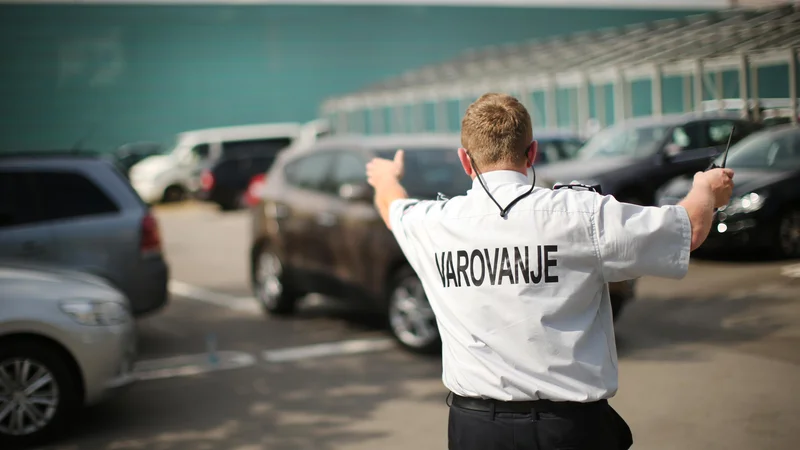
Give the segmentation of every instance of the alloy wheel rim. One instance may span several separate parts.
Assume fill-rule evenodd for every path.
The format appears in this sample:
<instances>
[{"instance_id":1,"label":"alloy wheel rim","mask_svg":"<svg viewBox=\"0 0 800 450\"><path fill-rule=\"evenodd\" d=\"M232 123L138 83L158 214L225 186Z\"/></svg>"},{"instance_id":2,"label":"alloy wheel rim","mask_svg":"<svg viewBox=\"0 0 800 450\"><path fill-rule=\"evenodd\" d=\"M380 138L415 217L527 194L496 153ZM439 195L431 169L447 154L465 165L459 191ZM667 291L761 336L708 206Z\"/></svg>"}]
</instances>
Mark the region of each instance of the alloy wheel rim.
<instances>
[{"instance_id":1,"label":"alloy wheel rim","mask_svg":"<svg viewBox=\"0 0 800 450\"><path fill-rule=\"evenodd\" d=\"M411 347L418 348L426 346L437 339L439 335L434 313L428 301L421 283L415 276L405 280L396 287L390 296L390 324L395 334L401 342Z\"/></svg>"},{"instance_id":2,"label":"alloy wheel rim","mask_svg":"<svg viewBox=\"0 0 800 450\"><path fill-rule=\"evenodd\" d=\"M0 433L7 435L18 436L29 435L41 430L49 424L56 412L60 399L58 386L54 377L48 368L42 364L30 359L22 358L16 358L0 362Z\"/></svg>"},{"instance_id":3,"label":"alloy wheel rim","mask_svg":"<svg viewBox=\"0 0 800 450\"><path fill-rule=\"evenodd\" d=\"M280 278L282 271L282 265L276 256L271 253L261 253L259 264L259 295L263 304L268 307L273 307L276 303L283 290L283 287Z\"/></svg>"},{"instance_id":4,"label":"alloy wheel rim","mask_svg":"<svg viewBox=\"0 0 800 450\"><path fill-rule=\"evenodd\" d=\"M800 254L800 211L793 211L782 218L780 226L780 244L784 254L788 256L795 256Z\"/></svg>"}]
</instances>

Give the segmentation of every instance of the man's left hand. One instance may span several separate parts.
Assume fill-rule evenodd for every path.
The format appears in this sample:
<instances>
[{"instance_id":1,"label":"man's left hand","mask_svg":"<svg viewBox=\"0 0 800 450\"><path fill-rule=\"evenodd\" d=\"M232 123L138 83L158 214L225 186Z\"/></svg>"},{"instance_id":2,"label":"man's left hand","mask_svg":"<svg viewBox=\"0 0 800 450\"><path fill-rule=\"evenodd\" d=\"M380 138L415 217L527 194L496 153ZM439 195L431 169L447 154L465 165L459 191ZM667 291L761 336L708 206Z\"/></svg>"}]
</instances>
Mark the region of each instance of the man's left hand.
<instances>
[{"instance_id":1,"label":"man's left hand","mask_svg":"<svg viewBox=\"0 0 800 450\"><path fill-rule=\"evenodd\" d=\"M375 158L366 165L367 180L370 185L376 188L385 184L390 181L395 182L399 182L402 178L404 174L404 150L398 150L395 155L393 160L379 158Z\"/></svg>"}]
</instances>

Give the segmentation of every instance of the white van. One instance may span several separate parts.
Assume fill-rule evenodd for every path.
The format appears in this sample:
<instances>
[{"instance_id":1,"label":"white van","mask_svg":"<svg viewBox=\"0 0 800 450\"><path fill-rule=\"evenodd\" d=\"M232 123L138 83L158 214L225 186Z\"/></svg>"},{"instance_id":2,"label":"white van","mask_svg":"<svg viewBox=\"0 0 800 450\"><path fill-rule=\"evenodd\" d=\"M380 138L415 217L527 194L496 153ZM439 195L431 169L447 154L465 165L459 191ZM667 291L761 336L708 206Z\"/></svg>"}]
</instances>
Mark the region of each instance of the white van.
<instances>
[{"instance_id":1,"label":"white van","mask_svg":"<svg viewBox=\"0 0 800 450\"><path fill-rule=\"evenodd\" d=\"M277 123L249 125L188 131L178 134L175 145L167 153L148 157L133 166L130 170L130 183L146 203L171 202L181 200L200 187L196 185L197 174L201 167L231 151L262 151L273 152L298 142L311 143L331 131L326 120L317 120L303 125L299 123Z\"/></svg>"}]
</instances>

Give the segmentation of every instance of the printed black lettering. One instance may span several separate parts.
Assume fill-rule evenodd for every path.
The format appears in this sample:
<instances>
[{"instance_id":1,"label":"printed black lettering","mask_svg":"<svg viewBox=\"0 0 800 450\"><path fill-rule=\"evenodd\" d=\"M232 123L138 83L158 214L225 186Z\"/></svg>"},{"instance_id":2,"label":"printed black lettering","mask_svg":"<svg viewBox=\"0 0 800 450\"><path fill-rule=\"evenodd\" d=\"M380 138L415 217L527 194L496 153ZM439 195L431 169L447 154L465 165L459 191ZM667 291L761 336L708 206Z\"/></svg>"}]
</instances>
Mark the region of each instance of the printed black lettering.
<instances>
[{"instance_id":1,"label":"printed black lettering","mask_svg":"<svg viewBox=\"0 0 800 450\"><path fill-rule=\"evenodd\" d=\"M434 257L438 271L442 281L443 287L446 287L445 266L445 252L441 252L441 264L440 266L440 261L437 255L434 255Z\"/></svg>"},{"instance_id":2,"label":"printed black lettering","mask_svg":"<svg viewBox=\"0 0 800 450\"><path fill-rule=\"evenodd\" d=\"M502 259L500 272L497 284L501 286L504 275L508 277L512 285L515 283L508 250L507 248L502 248Z\"/></svg>"},{"instance_id":3,"label":"printed black lettering","mask_svg":"<svg viewBox=\"0 0 800 450\"><path fill-rule=\"evenodd\" d=\"M558 283L558 276L554 275L550 275L549 271L551 267L557 267L557 259L550 259L550 253L556 253L558 250L556 245L548 245L544 247L545 273L545 283Z\"/></svg>"},{"instance_id":4,"label":"printed black lettering","mask_svg":"<svg viewBox=\"0 0 800 450\"><path fill-rule=\"evenodd\" d=\"M452 252L447 252L447 287L450 287L450 285L451 278L454 286L458 287L460 286L456 277L452 257Z\"/></svg>"},{"instance_id":5,"label":"printed black lettering","mask_svg":"<svg viewBox=\"0 0 800 450\"><path fill-rule=\"evenodd\" d=\"M476 249L471 252L470 264L471 268L470 273L474 286L481 286L484 282L486 271L485 263L483 255L480 250ZM475 263L476 257L479 261L480 265L480 277L475 277L476 261Z\"/></svg>"},{"instance_id":6,"label":"printed black lettering","mask_svg":"<svg viewBox=\"0 0 800 450\"><path fill-rule=\"evenodd\" d=\"M489 257L488 249L484 249L486 259L486 263L488 267L489 275L489 279L492 285L496 285L496 275L498 271L498 265L499 249L495 249L494 257L494 261L495 262L491 263Z\"/></svg>"},{"instance_id":7,"label":"printed black lettering","mask_svg":"<svg viewBox=\"0 0 800 450\"><path fill-rule=\"evenodd\" d=\"M542 247L537 245L537 262L534 267L538 267L538 274L533 271L530 272L530 275L532 283L537 284L541 283L543 273L542 260Z\"/></svg>"},{"instance_id":8,"label":"printed black lettering","mask_svg":"<svg viewBox=\"0 0 800 450\"><path fill-rule=\"evenodd\" d=\"M467 274L467 270L469 266L469 257L467 251L461 250L457 250L457 263L458 281L458 285L461 286L462 284L462 275L467 287L471 286L470 285L469 277Z\"/></svg>"},{"instance_id":9,"label":"printed black lettering","mask_svg":"<svg viewBox=\"0 0 800 450\"><path fill-rule=\"evenodd\" d=\"M519 248L517 247L514 248L515 264L515 275L516 283L520 283L520 270L522 271L522 275L526 284L530 282L530 277L529 250L528 246L524 246L524 261Z\"/></svg>"}]
</instances>

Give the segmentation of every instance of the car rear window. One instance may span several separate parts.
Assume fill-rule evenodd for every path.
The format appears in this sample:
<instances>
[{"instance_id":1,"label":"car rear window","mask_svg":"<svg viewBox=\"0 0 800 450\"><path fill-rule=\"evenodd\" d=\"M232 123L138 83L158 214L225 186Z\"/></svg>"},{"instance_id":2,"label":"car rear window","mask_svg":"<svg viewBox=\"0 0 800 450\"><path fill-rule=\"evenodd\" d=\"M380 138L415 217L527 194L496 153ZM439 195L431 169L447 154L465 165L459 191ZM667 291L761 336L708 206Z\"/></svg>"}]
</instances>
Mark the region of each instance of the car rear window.
<instances>
[{"instance_id":1,"label":"car rear window","mask_svg":"<svg viewBox=\"0 0 800 450\"><path fill-rule=\"evenodd\" d=\"M226 157L232 157L252 155L256 154L263 155L274 155L287 147L292 143L292 139L288 137L283 137L279 138L275 138L235 141L225 142L222 144L223 154Z\"/></svg>"},{"instance_id":2,"label":"car rear window","mask_svg":"<svg viewBox=\"0 0 800 450\"><path fill-rule=\"evenodd\" d=\"M30 172L42 209L42 220L56 220L106 214L111 214L119 212L118 206L92 181L80 173L53 171Z\"/></svg>"},{"instance_id":3,"label":"car rear window","mask_svg":"<svg viewBox=\"0 0 800 450\"><path fill-rule=\"evenodd\" d=\"M436 199L438 192L450 197L464 194L470 189L472 182L465 173L455 150L451 148L407 149L405 153L405 174L402 181L403 186L411 197L427 199ZM379 157L390 159L394 157L396 150L381 150L377 152Z\"/></svg>"}]
</instances>

